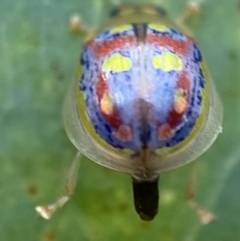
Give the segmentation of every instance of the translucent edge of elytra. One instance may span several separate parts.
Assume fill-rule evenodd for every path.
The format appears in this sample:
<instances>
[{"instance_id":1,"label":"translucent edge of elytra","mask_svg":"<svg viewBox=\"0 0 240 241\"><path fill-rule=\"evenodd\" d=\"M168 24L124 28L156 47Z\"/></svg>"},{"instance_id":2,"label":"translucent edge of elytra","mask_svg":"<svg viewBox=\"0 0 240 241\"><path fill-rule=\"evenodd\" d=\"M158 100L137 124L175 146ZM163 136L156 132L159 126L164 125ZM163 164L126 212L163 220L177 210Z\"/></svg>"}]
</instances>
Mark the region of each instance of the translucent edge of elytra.
<instances>
[{"instance_id":1,"label":"translucent edge of elytra","mask_svg":"<svg viewBox=\"0 0 240 241\"><path fill-rule=\"evenodd\" d=\"M152 156L146 163L142 163L138 158L133 158L121 156L103 149L100 145L92 141L83 128L78 116L76 92L74 80L71 85L64 103L63 116L64 124L68 137L80 152L95 162L106 167L123 172L129 173L135 176L139 176L139 178L147 172L150 174L148 178L151 178L162 172L179 167L194 160L206 151L213 143L222 129L223 108L213 82L210 80L210 101L209 112L205 124L193 140L184 147L175 153L164 156Z\"/></svg>"},{"instance_id":2,"label":"translucent edge of elytra","mask_svg":"<svg viewBox=\"0 0 240 241\"><path fill-rule=\"evenodd\" d=\"M82 124L79 120L77 105L76 91L75 86L76 88L75 82L73 81L68 92L64 103L63 110L63 119L66 132L69 138L78 150L90 159L95 162L108 168L123 172L131 173L135 172L138 173L142 173L144 169L143 165L137 160L131 159L128 157L120 156L116 154L104 149L98 144L93 142L83 128Z\"/></svg>"},{"instance_id":3,"label":"translucent edge of elytra","mask_svg":"<svg viewBox=\"0 0 240 241\"><path fill-rule=\"evenodd\" d=\"M206 121L204 125L200 131L192 141L187 145L177 152L170 155L162 159L159 164L158 158L152 159L150 165L153 171L158 172L162 172L179 167L188 163L194 160L204 153L213 143L216 139L218 135L222 132L223 108L219 97L213 82L211 79L210 84L210 101L209 112Z\"/></svg>"}]
</instances>

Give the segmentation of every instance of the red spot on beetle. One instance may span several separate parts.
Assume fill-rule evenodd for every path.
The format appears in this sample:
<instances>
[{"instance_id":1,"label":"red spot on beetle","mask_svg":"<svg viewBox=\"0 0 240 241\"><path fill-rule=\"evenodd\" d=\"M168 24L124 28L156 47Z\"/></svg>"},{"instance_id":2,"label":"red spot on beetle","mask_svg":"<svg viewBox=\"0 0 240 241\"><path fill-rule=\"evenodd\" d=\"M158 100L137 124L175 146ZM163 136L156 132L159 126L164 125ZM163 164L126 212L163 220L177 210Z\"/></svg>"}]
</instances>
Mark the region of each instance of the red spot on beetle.
<instances>
[{"instance_id":1,"label":"red spot on beetle","mask_svg":"<svg viewBox=\"0 0 240 241\"><path fill-rule=\"evenodd\" d=\"M185 90L188 91L190 90L190 80L188 79L186 71L182 71L182 72L177 82L177 87Z\"/></svg>"},{"instance_id":2,"label":"red spot on beetle","mask_svg":"<svg viewBox=\"0 0 240 241\"><path fill-rule=\"evenodd\" d=\"M106 79L103 73L99 73L98 75L98 79L96 83L96 94L98 98L99 103L103 97L104 93L108 91L108 86L105 79Z\"/></svg>"},{"instance_id":3,"label":"red spot on beetle","mask_svg":"<svg viewBox=\"0 0 240 241\"><path fill-rule=\"evenodd\" d=\"M167 120L167 122L171 128L174 128L175 127L181 122L182 118L182 114L177 113L175 109L173 107L169 113Z\"/></svg>"},{"instance_id":4,"label":"red spot on beetle","mask_svg":"<svg viewBox=\"0 0 240 241\"><path fill-rule=\"evenodd\" d=\"M188 49L189 51L189 46L192 46L192 39L189 37L188 36L186 40L178 40L174 39L170 36L161 36L154 34L148 34L145 41L151 44L156 44L160 47L169 47L176 53L184 55L187 54Z\"/></svg>"},{"instance_id":5,"label":"red spot on beetle","mask_svg":"<svg viewBox=\"0 0 240 241\"><path fill-rule=\"evenodd\" d=\"M132 137L132 131L130 127L126 125L121 125L118 129L118 130L113 133L114 136L122 141L130 141Z\"/></svg>"},{"instance_id":6,"label":"red spot on beetle","mask_svg":"<svg viewBox=\"0 0 240 241\"><path fill-rule=\"evenodd\" d=\"M164 140L169 138L172 137L175 132L167 122L166 124L164 124L158 127L158 135L159 139L164 139Z\"/></svg>"},{"instance_id":7,"label":"red spot on beetle","mask_svg":"<svg viewBox=\"0 0 240 241\"><path fill-rule=\"evenodd\" d=\"M127 36L115 38L111 40L105 41L101 43L96 42L92 42L89 44L88 45L92 47L97 59L110 55L110 53L114 50L118 49L122 49L128 45L129 46L130 46L134 45L135 41L135 40L134 36L130 35Z\"/></svg>"}]
</instances>

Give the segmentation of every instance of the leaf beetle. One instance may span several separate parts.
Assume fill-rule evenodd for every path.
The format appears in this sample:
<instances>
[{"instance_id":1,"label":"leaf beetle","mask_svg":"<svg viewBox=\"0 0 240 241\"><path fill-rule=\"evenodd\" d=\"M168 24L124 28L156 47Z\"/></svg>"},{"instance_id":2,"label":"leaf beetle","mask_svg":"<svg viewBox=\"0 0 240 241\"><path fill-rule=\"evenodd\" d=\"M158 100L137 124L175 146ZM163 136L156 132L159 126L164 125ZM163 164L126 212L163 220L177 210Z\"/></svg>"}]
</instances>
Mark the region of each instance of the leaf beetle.
<instances>
[{"instance_id":1,"label":"leaf beetle","mask_svg":"<svg viewBox=\"0 0 240 241\"><path fill-rule=\"evenodd\" d=\"M208 149L221 131L222 115L222 106L202 54L196 42L185 29L168 19L163 9L151 4L123 4L111 12L111 18L92 34L88 38L83 49L76 79L71 85L64 106L64 125L69 138L79 151L70 170L67 182L67 194L50 206L39 206L35 209L45 218L50 218L53 211L67 202L74 191L80 156L85 155L90 159L106 167L130 174L132 178L135 208L142 220L152 220L157 213L159 200L158 183L159 176L162 172L179 167L194 160Z\"/></svg>"}]
</instances>

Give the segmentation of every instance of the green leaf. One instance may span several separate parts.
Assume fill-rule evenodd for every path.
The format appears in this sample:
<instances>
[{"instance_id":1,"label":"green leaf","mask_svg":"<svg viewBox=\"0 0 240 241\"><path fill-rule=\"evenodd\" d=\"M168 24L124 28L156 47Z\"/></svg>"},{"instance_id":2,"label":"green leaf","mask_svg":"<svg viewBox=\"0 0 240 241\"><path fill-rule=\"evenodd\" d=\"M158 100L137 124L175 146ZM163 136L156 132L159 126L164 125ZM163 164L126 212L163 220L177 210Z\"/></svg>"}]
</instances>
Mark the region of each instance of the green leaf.
<instances>
[{"instance_id":1,"label":"green leaf","mask_svg":"<svg viewBox=\"0 0 240 241\"><path fill-rule=\"evenodd\" d=\"M202 156L198 159L198 187L196 199L205 207L215 212L219 218L216 222L208 226L201 225L195 214L185 202L183 192L189 170L188 166L163 174L160 180L161 198L158 216L150 223L140 221L133 207L132 194L130 179L127 175L101 167L86 159L81 165L76 193L68 205L55 214L49 222L36 216L34 208L38 204L51 202L58 198L63 192L64 175L76 150L65 135L62 122L62 104L66 90L75 72L83 42L83 36L70 34L68 27L68 20L73 13L80 13L88 26L94 27L107 17L108 12L113 5L108 1L92 0L86 1L68 0L44 0L40 1L20 0L1 0L0 17L0 51L2 58L0 66L0 126L1 134L0 157L0 189L1 205L0 236L2 240L41 240L45 241L86 240L132 240L143 241L147 240L182 241L238 240L240 236L239 222L240 200L239 184L240 162L240 30L240 12L238 0L220 1L202 1L202 14L197 18L189 19L188 26L195 36L204 54L220 94L224 107L224 117L223 132L213 146ZM161 1L171 17L175 18L185 6L185 1Z\"/></svg>"}]
</instances>

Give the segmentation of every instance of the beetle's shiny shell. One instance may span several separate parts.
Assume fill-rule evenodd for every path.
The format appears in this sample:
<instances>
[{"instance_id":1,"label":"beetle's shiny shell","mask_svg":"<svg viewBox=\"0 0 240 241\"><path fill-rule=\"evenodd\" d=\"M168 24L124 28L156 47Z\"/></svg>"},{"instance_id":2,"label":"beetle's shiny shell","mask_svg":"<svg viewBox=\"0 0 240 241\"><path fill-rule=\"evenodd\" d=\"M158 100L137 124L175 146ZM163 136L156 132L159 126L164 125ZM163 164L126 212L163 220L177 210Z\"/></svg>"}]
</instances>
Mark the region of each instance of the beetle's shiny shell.
<instances>
[{"instance_id":1,"label":"beetle's shiny shell","mask_svg":"<svg viewBox=\"0 0 240 241\"><path fill-rule=\"evenodd\" d=\"M81 151L95 161L112 168L133 173L146 172L160 172L186 163L197 157L209 147L219 133L222 113L221 106L200 51L197 45L193 39L179 30L160 21L145 23L125 23L107 28L88 40L82 53L80 77L70 92L71 97L68 97L68 109L65 114L65 124L71 139ZM69 106L77 107L77 114L70 113ZM69 114L74 125L74 131L69 122Z\"/></svg>"},{"instance_id":2,"label":"beetle's shiny shell","mask_svg":"<svg viewBox=\"0 0 240 241\"><path fill-rule=\"evenodd\" d=\"M128 149L136 154L143 148L156 151L166 147L174 147L194 135L195 127L201 128L208 111L208 97L209 87L206 82L201 66L202 58L200 51L193 40L180 32L162 25L153 23L144 25L125 25L105 31L87 43L81 58L81 63L83 67L83 73L80 83L80 89L85 97L86 115L98 136L111 146L120 149ZM144 39L137 35L144 31Z\"/></svg>"}]
</instances>

